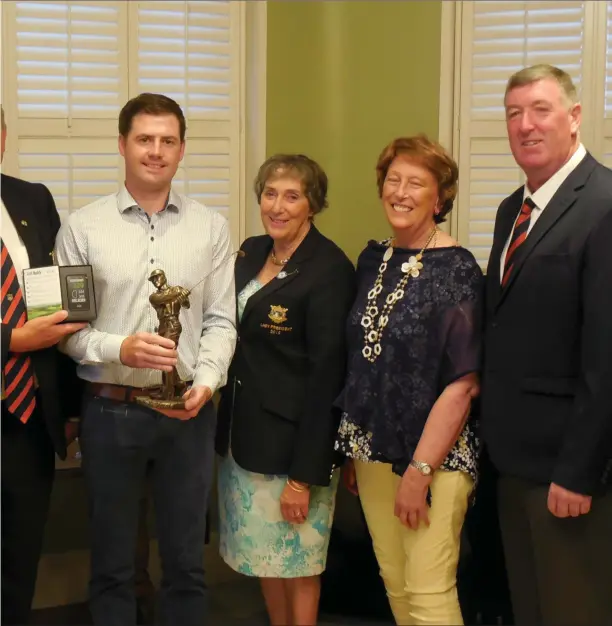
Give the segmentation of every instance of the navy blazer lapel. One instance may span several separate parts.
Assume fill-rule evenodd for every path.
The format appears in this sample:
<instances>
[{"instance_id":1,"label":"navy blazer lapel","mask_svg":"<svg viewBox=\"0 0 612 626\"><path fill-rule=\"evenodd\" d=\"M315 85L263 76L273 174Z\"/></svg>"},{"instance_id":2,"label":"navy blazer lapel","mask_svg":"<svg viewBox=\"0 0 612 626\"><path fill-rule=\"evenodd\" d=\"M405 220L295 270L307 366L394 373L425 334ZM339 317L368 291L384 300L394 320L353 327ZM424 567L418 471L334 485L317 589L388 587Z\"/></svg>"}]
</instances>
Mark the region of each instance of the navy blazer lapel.
<instances>
[{"instance_id":1,"label":"navy blazer lapel","mask_svg":"<svg viewBox=\"0 0 612 626\"><path fill-rule=\"evenodd\" d=\"M243 321L247 316L263 298L268 297L273 293L285 287L293 281L297 277L300 272L300 267L314 252L317 246L321 236L317 229L312 225L309 232L300 245L278 275L265 285L249 298L242 315ZM266 255L253 276L260 270L264 263L273 241L269 238L270 246L266 250Z\"/></svg>"},{"instance_id":2,"label":"navy blazer lapel","mask_svg":"<svg viewBox=\"0 0 612 626\"><path fill-rule=\"evenodd\" d=\"M506 285L501 291L497 306L501 304L517 279L526 260L531 254L537 245L546 234L576 201L578 197L578 191L583 188L597 163L588 152L585 157L559 188L536 222L527 238L514 255L514 266Z\"/></svg>"},{"instance_id":3,"label":"navy blazer lapel","mask_svg":"<svg viewBox=\"0 0 612 626\"><path fill-rule=\"evenodd\" d=\"M521 186L501 205L498 211L498 219L495 229L496 230L487 268L487 300L490 305L495 305L498 301L501 289L500 279L501 267L500 269L501 257L504 247L510 236L515 222L522 205L523 191L525 187Z\"/></svg>"},{"instance_id":4,"label":"navy blazer lapel","mask_svg":"<svg viewBox=\"0 0 612 626\"><path fill-rule=\"evenodd\" d=\"M264 236L259 238L255 241L255 245L249 246L247 251L244 248L244 244L241 248L245 254L237 259L235 267L235 283L236 293L239 294L244 288L259 272L263 266L270 251L272 246L272 240L269 236Z\"/></svg>"},{"instance_id":5,"label":"navy blazer lapel","mask_svg":"<svg viewBox=\"0 0 612 626\"><path fill-rule=\"evenodd\" d=\"M39 267L53 264L53 260L51 256L46 256L47 251L43 250L36 223L32 223L32 218L35 214L35 207L24 207L24 199L18 195L10 179L3 175L1 176L1 197L15 227L25 246L28 253L30 267Z\"/></svg>"}]
</instances>

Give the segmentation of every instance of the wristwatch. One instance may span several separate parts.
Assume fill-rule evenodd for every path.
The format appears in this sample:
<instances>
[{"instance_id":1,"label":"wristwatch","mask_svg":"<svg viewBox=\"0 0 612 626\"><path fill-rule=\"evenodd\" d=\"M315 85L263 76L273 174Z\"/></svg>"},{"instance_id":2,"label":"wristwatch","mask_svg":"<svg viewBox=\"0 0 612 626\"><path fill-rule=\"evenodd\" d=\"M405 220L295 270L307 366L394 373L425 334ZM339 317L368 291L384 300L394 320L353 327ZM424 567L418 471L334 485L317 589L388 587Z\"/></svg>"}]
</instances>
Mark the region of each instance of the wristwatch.
<instances>
[{"instance_id":1,"label":"wristwatch","mask_svg":"<svg viewBox=\"0 0 612 626\"><path fill-rule=\"evenodd\" d=\"M431 476L433 473L433 469L428 463L412 459L409 464L409 465L413 467L420 473L424 476Z\"/></svg>"}]
</instances>

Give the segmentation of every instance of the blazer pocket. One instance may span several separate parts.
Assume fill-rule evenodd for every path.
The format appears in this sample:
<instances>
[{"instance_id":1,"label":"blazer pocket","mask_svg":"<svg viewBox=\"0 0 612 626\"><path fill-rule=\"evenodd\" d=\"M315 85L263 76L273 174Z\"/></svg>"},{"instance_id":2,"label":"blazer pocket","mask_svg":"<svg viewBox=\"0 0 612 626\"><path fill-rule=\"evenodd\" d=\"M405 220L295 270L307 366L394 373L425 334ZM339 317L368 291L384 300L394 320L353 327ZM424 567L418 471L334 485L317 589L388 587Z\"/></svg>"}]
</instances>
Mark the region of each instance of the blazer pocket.
<instances>
[{"instance_id":1,"label":"blazer pocket","mask_svg":"<svg viewBox=\"0 0 612 626\"><path fill-rule=\"evenodd\" d=\"M279 396L275 396L261 402L262 408L267 412L291 422L295 423L299 422L302 411L302 404L294 398L290 398Z\"/></svg>"},{"instance_id":2,"label":"blazer pocket","mask_svg":"<svg viewBox=\"0 0 612 626\"><path fill-rule=\"evenodd\" d=\"M567 377L527 377L522 379L521 389L526 392L545 395L558 396L566 396L571 397L575 395L577 382L577 378Z\"/></svg>"}]
</instances>

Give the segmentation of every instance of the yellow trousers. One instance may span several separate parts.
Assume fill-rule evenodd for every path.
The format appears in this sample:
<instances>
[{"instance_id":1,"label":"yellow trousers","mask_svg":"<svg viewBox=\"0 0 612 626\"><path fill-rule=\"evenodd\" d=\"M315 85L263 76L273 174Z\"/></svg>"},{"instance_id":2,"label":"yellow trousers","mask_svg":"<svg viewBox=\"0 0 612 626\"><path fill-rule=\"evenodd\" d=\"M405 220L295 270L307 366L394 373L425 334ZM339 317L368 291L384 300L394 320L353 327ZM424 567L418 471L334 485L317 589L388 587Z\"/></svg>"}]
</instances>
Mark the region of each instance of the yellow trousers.
<instances>
[{"instance_id":1,"label":"yellow trousers","mask_svg":"<svg viewBox=\"0 0 612 626\"><path fill-rule=\"evenodd\" d=\"M456 587L456 576L460 546L460 535L473 483L472 477L462 472L438 470L435 474L431 485L432 505L429 511L430 526L421 525L416 531L404 526L394 514L395 497L401 478L392 472L390 464L355 462L356 474L360 498L381 574L396 623L402 625L432 624L463 625Z\"/></svg>"}]
</instances>

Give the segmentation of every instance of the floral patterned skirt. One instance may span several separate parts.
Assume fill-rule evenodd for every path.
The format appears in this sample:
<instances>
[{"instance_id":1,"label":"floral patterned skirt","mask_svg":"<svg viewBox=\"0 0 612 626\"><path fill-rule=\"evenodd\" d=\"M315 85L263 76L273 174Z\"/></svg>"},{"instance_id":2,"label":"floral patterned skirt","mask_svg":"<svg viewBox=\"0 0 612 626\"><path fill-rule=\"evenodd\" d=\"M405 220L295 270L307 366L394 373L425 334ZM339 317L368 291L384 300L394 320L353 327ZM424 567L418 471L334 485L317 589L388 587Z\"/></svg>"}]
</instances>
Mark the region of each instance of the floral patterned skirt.
<instances>
[{"instance_id":1,"label":"floral patterned skirt","mask_svg":"<svg viewBox=\"0 0 612 626\"><path fill-rule=\"evenodd\" d=\"M286 483L287 476L265 475L251 472L241 469L230 454L220 462L218 480L220 523L220 553L225 562L236 571L249 576L283 578L292 578L319 575L325 568L340 471L335 471L329 487L311 487L309 515L303 524L288 523L282 517L280 507L280 497Z\"/></svg>"}]
</instances>

